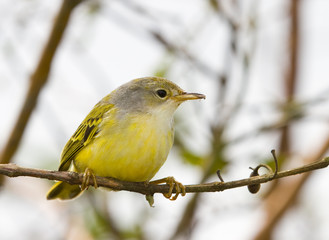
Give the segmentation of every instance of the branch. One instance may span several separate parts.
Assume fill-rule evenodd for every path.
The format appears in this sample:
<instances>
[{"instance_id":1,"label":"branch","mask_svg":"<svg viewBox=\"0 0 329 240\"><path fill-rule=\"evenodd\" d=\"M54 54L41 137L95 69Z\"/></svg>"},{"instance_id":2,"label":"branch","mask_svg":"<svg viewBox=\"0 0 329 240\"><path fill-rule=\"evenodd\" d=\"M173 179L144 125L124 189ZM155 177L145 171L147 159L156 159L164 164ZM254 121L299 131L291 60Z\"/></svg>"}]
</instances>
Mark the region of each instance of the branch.
<instances>
[{"instance_id":1,"label":"branch","mask_svg":"<svg viewBox=\"0 0 329 240\"><path fill-rule=\"evenodd\" d=\"M29 87L24 103L8 140L0 155L0 163L9 163L12 157L16 151L19 145L24 132L26 126L35 107L37 103L37 100L41 90L46 83L50 72L52 62L55 55L57 49L62 39L65 30L68 24L71 14L73 10L82 0L64 0L58 14L52 27L52 29L47 42L44 48L38 63L34 72L29 79L30 83Z\"/></svg>"},{"instance_id":2,"label":"branch","mask_svg":"<svg viewBox=\"0 0 329 240\"><path fill-rule=\"evenodd\" d=\"M264 205L267 210L266 213L266 218L263 226L256 235L253 239L256 240L270 239L273 230L287 210L292 206L305 183L310 177L312 172L307 172L295 181L291 182L283 182L279 183L279 185L274 191L270 192L270 194L265 200ZM317 152L311 156L305 158L304 162L309 163L316 163L316 159L320 159L325 155L329 148L329 135Z\"/></svg>"},{"instance_id":3,"label":"branch","mask_svg":"<svg viewBox=\"0 0 329 240\"><path fill-rule=\"evenodd\" d=\"M327 167L329 164L329 156L320 161L303 166L295 169L277 172L277 174L268 174L260 176L256 176L239 180L224 182L212 182L203 184L185 185L187 193L206 192L216 192L234 188L265 183L273 180L303 173ZM61 171L53 171L20 167L14 164L0 164L0 174L10 177L28 176L30 177L43 178L53 180L63 181L72 184L81 184L83 179L83 174L73 172ZM139 193L146 195L152 195L155 193L167 193L169 190L169 186L165 184L160 185L148 184L144 182L129 182L117 180L117 179L101 177L96 176L96 179L98 186L109 188L117 191L121 190ZM91 177L89 184L93 186L93 180Z\"/></svg>"}]
</instances>

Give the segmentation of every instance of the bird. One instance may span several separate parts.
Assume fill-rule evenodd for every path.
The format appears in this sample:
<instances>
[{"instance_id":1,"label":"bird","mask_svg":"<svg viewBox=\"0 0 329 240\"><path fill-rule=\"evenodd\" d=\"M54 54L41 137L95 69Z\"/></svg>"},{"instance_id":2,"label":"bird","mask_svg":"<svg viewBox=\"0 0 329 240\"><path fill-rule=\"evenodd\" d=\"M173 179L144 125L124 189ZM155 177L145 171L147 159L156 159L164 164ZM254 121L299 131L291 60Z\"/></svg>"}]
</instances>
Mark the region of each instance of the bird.
<instances>
[{"instance_id":1,"label":"bird","mask_svg":"<svg viewBox=\"0 0 329 240\"><path fill-rule=\"evenodd\" d=\"M150 182L166 160L174 141L174 130L173 119L174 113L181 103L190 100L205 99L205 95L197 93L187 93L174 83L164 78L158 77L143 77L127 82L113 91L98 102L85 118L63 148L60 159L59 171L72 171L84 174L82 185L71 185L65 182L59 181L52 186L47 195L48 200L56 199L65 200L73 199L81 194L89 185L90 178L93 178L94 186L97 187L96 176L116 178L123 181L144 182L157 184L166 183L170 186L169 192L163 195L174 201L179 194L185 195L185 187L172 177L168 177ZM172 191L175 186L176 195L172 197Z\"/></svg>"}]
</instances>

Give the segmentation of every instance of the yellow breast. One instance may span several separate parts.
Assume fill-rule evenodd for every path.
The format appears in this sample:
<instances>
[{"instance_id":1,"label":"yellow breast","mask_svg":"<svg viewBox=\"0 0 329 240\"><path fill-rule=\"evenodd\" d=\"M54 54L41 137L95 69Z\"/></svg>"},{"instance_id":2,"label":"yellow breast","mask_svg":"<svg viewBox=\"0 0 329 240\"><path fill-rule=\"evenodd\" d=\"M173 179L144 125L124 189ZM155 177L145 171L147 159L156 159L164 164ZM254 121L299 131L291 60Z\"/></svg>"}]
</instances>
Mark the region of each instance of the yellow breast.
<instances>
[{"instance_id":1,"label":"yellow breast","mask_svg":"<svg viewBox=\"0 0 329 240\"><path fill-rule=\"evenodd\" d=\"M160 118L154 115L142 114L144 115L132 114L122 119L113 120L113 117L105 120L101 127L101 131L97 135L94 140L78 153L74 161L74 164L78 172L83 172L87 167L93 171L95 175L109 177L113 177L121 180L130 181L145 181L150 180L164 163L173 144L173 130L171 121L164 121Z\"/></svg>"}]
</instances>

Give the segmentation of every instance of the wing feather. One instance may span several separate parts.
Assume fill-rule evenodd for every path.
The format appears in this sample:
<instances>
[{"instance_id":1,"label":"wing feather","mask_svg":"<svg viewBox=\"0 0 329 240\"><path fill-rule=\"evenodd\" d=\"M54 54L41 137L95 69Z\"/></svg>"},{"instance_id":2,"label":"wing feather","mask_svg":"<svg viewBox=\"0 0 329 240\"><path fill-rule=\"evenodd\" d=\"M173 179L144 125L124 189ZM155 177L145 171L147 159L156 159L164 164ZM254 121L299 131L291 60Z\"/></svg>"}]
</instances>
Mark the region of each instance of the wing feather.
<instances>
[{"instance_id":1,"label":"wing feather","mask_svg":"<svg viewBox=\"0 0 329 240\"><path fill-rule=\"evenodd\" d=\"M114 104L105 104L100 101L91 111L77 129L65 146L62 152L60 164L59 171L64 171L68 170L72 162L75 157L81 150L83 148L90 143L99 131L99 126L103 119L104 114L113 108Z\"/></svg>"}]
</instances>

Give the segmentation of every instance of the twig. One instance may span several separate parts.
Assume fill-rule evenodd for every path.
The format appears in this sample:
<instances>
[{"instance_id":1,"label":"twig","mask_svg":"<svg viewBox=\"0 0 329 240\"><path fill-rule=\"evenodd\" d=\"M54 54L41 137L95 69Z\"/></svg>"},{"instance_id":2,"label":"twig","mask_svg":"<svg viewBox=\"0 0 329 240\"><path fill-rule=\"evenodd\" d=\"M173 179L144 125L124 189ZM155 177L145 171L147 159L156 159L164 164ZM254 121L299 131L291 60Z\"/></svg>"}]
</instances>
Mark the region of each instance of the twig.
<instances>
[{"instance_id":1,"label":"twig","mask_svg":"<svg viewBox=\"0 0 329 240\"><path fill-rule=\"evenodd\" d=\"M276 176L278 172L278 161L276 157L275 151L274 149L270 151L274 159L275 165L275 169L274 173L273 171L270 166L269 166L265 164L259 164L256 168L248 167L252 170L253 170L251 174L250 173L250 177L259 176L259 174L258 172L261 167L265 168L269 171L272 176L271 175L271 179L274 179ZM261 186L260 184L250 184L252 185L248 185L248 189L250 193L254 194L258 192Z\"/></svg>"},{"instance_id":2,"label":"twig","mask_svg":"<svg viewBox=\"0 0 329 240\"><path fill-rule=\"evenodd\" d=\"M221 175L220 170L217 170L216 173L221 182L224 182L224 180Z\"/></svg>"},{"instance_id":3,"label":"twig","mask_svg":"<svg viewBox=\"0 0 329 240\"><path fill-rule=\"evenodd\" d=\"M326 168L329 164L329 156L320 161L297 168L289 170L278 172L273 179L273 174L269 174L238 180L227 182L213 182L201 184L189 185L185 185L187 193L206 192L216 192L239 187L247 186L253 184L261 184L273 180L312 171L317 169ZM0 164L0 174L10 177L28 176L30 177L43 178L53 180L63 181L72 184L81 184L83 179L83 174L79 174L74 172L58 171L53 171L20 167L14 164ZM169 185L160 185L146 184L143 182L127 182L111 178L99 177L97 175L96 179L98 186L109 188L116 190L122 190L140 193L146 195L152 195L155 193L167 193L169 189ZM93 178L91 178L89 184L93 186Z\"/></svg>"},{"instance_id":4,"label":"twig","mask_svg":"<svg viewBox=\"0 0 329 240\"><path fill-rule=\"evenodd\" d=\"M275 174L276 176L278 172L279 171L278 162L276 155L276 153L274 149L273 150L272 148L271 153L274 159L275 165L275 169L273 178L274 176L275 178Z\"/></svg>"},{"instance_id":5,"label":"twig","mask_svg":"<svg viewBox=\"0 0 329 240\"><path fill-rule=\"evenodd\" d=\"M266 217L262 226L257 234L253 239L258 240L270 239L273 231L280 220L287 210L292 207L306 182L309 178L313 172L307 172L299 177L296 181L289 182L285 181L280 182L274 191L271 191L269 195L265 200L263 205L266 210ZM309 163L316 162L316 159L322 158L327 152L329 148L329 135L326 139L318 151L310 156L305 158L304 162Z\"/></svg>"},{"instance_id":6,"label":"twig","mask_svg":"<svg viewBox=\"0 0 329 240\"><path fill-rule=\"evenodd\" d=\"M50 34L47 42L44 48L36 68L34 72L30 78L30 83L29 87L24 103L8 140L0 155L0 163L9 163L12 157L16 151L18 147L29 119L36 105L39 94L42 88L47 81L53 59L64 32L68 23L71 13L75 6L79 4L82 0L63 0L63 2L55 21Z\"/></svg>"},{"instance_id":7,"label":"twig","mask_svg":"<svg viewBox=\"0 0 329 240\"><path fill-rule=\"evenodd\" d=\"M301 0L292 0L290 3L290 24L289 43L287 51L289 52L288 56L289 68L286 73L285 80L285 87L286 105L288 105L294 101L296 91L298 84L299 61L300 53L299 51L300 45L299 37L300 33L300 24L301 4ZM304 182L307 176L303 176L292 189L288 184L286 187L278 186L274 187L270 197L266 199L266 203L279 203L276 208L271 207L274 205L266 205L265 213L267 217L265 224L259 231L254 240L270 239L273 234L273 231L284 214L294 203L293 199L296 197ZM279 149L282 156L289 156L291 153L291 124L288 124L282 127ZM273 196L278 196L289 191L285 199L280 198L280 202L273 198ZM288 110L283 111L284 117L291 114Z\"/></svg>"}]
</instances>

